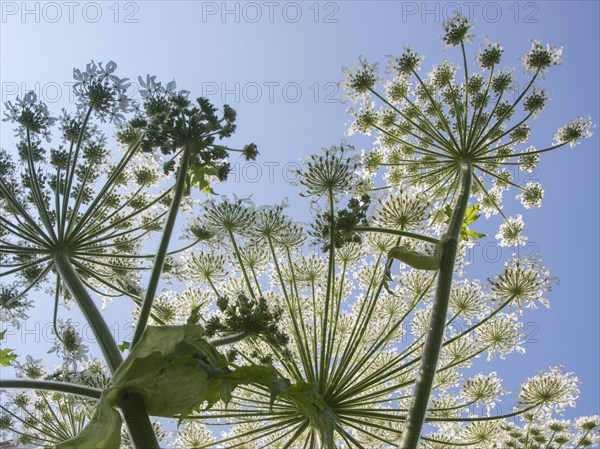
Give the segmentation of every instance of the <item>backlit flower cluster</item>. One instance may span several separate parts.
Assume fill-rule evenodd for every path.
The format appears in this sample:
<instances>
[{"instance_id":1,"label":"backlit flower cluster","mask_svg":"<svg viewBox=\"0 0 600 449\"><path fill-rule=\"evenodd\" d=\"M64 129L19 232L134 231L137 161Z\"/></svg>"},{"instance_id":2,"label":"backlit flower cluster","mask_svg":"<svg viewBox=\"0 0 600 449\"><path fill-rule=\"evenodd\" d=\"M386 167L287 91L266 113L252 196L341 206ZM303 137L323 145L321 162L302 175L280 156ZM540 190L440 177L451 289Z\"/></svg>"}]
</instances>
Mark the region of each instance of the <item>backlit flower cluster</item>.
<instances>
[{"instance_id":1,"label":"backlit flower cluster","mask_svg":"<svg viewBox=\"0 0 600 449\"><path fill-rule=\"evenodd\" d=\"M416 186L431 192L433 199L448 202L456 195L459 187L459 166L464 163L470 166L474 177L471 189L487 216L502 212L504 193L512 188L520 190L517 197L526 208L540 207L545 191L538 182L521 185L509 170L516 165L528 172L534 170L542 153L566 145L574 146L592 135L593 124L590 118L578 118L558 128L551 147L540 149L528 144L531 133L530 121L547 106L549 95L545 90L534 86L534 82L545 75L550 68L561 64L562 49L533 40L532 47L522 58L525 72L532 74L530 80L520 81L513 70L501 66L505 51L501 45L487 39L475 59L481 73L470 71L465 46L472 41L472 23L458 14L444 22L442 41L446 47L458 47L461 54L459 64L447 59L433 66L427 74L420 72L424 57L407 47L400 56L390 57L388 75L382 77L376 64L369 64L363 57L355 69L345 69L345 78L341 85L347 98L353 99L355 103L349 112L354 117L347 134L361 133L367 135L376 134L376 143L372 151L363 153L364 174L375 181L380 166L384 169L383 179L389 186ZM526 240L521 233L524 226L520 218L509 218L502 214L505 221L497 235L503 245L520 245ZM516 83L525 87L517 96L512 95Z\"/></svg>"}]
</instances>

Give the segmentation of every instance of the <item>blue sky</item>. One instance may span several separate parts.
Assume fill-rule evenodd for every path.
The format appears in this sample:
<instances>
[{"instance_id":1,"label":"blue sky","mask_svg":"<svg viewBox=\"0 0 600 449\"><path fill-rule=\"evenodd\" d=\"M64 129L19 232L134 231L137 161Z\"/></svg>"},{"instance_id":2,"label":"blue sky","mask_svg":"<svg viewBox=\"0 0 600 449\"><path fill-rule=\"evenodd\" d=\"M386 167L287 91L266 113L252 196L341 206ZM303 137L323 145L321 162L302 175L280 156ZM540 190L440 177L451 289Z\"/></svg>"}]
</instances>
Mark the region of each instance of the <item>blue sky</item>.
<instances>
[{"instance_id":1,"label":"blue sky","mask_svg":"<svg viewBox=\"0 0 600 449\"><path fill-rule=\"evenodd\" d=\"M291 214L301 220L308 220L308 207L288 181L299 158L341 141L349 119L336 84L342 76L341 65L353 66L360 56L385 64L387 55L398 55L406 43L426 57L422 67L427 70L442 58L456 59L456 51L443 51L441 22L457 9L476 23L474 44L467 49L473 55L486 35L506 48L504 63L522 69L518 58L530 48L530 37L564 47L563 65L550 70L543 84L552 94L551 102L535 123L530 143L542 147L550 143L557 127L578 115L589 116L599 123L599 3L595 1L467 2L396 2L390 1L256 2L144 1L122 2L30 2L2 1L0 75L3 103L33 89L57 111L70 105L69 88L73 67L83 67L89 60L118 62L118 75L133 78L150 73L167 82L175 78L179 87L207 97L217 105L227 102L238 111L238 130L231 145L256 142L262 154L254 164L235 160L230 181L216 188L219 193L250 195L258 203L278 203L288 196ZM507 389L514 392L521 381L542 369L559 364L578 375L582 382L578 411L571 415L598 413L599 383L599 140L597 134L582 145L548 154L531 178L541 181L546 191L543 208L525 211L517 202L506 201L509 214L523 213L530 244L525 253L538 249L547 267L561 280L550 295L552 309L527 312L527 356L514 356L481 370L497 370ZM486 245L490 238L475 250L475 273L484 278L502 270L502 260L496 261ZM11 127L3 122L1 142L8 150L13 143ZM493 237L501 221L494 217L481 228ZM353 136L348 140L360 149L369 148L371 139ZM27 349L41 356L32 335L23 335Z\"/></svg>"}]
</instances>

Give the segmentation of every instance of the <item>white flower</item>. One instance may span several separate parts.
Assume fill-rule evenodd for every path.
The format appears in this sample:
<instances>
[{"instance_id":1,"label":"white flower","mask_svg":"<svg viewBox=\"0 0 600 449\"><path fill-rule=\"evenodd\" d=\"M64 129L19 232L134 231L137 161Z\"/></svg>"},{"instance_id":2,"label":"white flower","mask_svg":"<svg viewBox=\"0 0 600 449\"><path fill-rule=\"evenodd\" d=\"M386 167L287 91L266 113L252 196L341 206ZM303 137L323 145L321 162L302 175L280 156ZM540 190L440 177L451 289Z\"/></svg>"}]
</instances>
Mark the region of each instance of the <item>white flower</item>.
<instances>
[{"instance_id":1,"label":"white flower","mask_svg":"<svg viewBox=\"0 0 600 449\"><path fill-rule=\"evenodd\" d=\"M558 145L568 143L570 147L574 147L579 144L581 139L590 138L593 134L591 129L595 127L591 120L591 116L587 118L579 117L569 123L560 127L554 135L553 145Z\"/></svg>"},{"instance_id":2,"label":"white flower","mask_svg":"<svg viewBox=\"0 0 600 449\"><path fill-rule=\"evenodd\" d=\"M522 331L522 323L519 322L516 314L507 314L499 313L476 330L476 341L481 342L482 346L487 347L488 351L487 361L492 359L497 352L502 360L508 354L515 350L520 353L526 352L522 345L525 341L525 337Z\"/></svg>"},{"instance_id":3,"label":"white flower","mask_svg":"<svg viewBox=\"0 0 600 449\"><path fill-rule=\"evenodd\" d=\"M65 368L76 370L77 368L77 362L89 360L88 351L88 347L82 343L82 338L71 319L66 321L58 320L57 327L60 334L52 347L48 352L49 353L55 352L63 358Z\"/></svg>"},{"instance_id":4,"label":"white flower","mask_svg":"<svg viewBox=\"0 0 600 449\"><path fill-rule=\"evenodd\" d=\"M575 401L579 395L579 380L571 373L565 373L562 367L559 366L555 367L551 367L549 372L543 372L536 374L533 378L529 378L526 383L522 386L519 395L520 401L526 406L531 406L542 405L549 410L559 412L568 406L575 407Z\"/></svg>"},{"instance_id":5,"label":"white flower","mask_svg":"<svg viewBox=\"0 0 600 449\"><path fill-rule=\"evenodd\" d=\"M31 355L27 355L25 363L21 363L17 361L13 361L13 366L15 370L16 378L24 378L37 379L41 378L47 374L41 359L34 359Z\"/></svg>"},{"instance_id":6,"label":"white flower","mask_svg":"<svg viewBox=\"0 0 600 449\"><path fill-rule=\"evenodd\" d=\"M486 218L488 218L492 215L496 215L498 213L498 209L501 208L502 196L502 190L495 186L486 192L482 192L477 195L478 199L479 199L480 209L485 215Z\"/></svg>"},{"instance_id":7,"label":"white flower","mask_svg":"<svg viewBox=\"0 0 600 449\"><path fill-rule=\"evenodd\" d=\"M489 280L492 287L492 292L495 301L502 303L507 301L512 302L519 307L525 303L527 307L536 308L538 302L549 308L549 303L547 299L543 297L545 293L550 292L552 282L556 282L555 278L551 277L547 269L542 266L540 261L536 258L523 258L519 259L514 254L512 259L506 261L504 272Z\"/></svg>"},{"instance_id":8,"label":"white flower","mask_svg":"<svg viewBox=\"0 0 600 449\"><path fill-rule=\"evenodd\" d=\"M454 84L456 74L458 70L458 66L445 60L440 64L434 65L432 71L428 73L428 77L434 84L438 88L444 88Z\"/></svg>"},{"instance_id":9,"label":"white flower","mask_svg":"<svg viewBox=\"0 0 600 449\"><path fill-rule=\"evenodd\" d=\"M462 388L462 395L469 403L476 402L485 404L488 412L495 407L498 397L507 392L502 389L501 379L497 377L496 371L489 374L490 375L479 374L473 378L466 381Z\"/></svg>"},{"instance_id":10,"label":"white flower","mask_svg":"<svg viewBox=\"0 0 600 449\"><path fill-rule=\"evenodd\" d=\"M545 193L540 183L536 182L528 182L522 194L516 196L516 198L520 200L524 207L527 209L540 207Z\"/></svg>"},{"instance_id":11,"label":"white flower","mask_svg":"<svg viewBox=\"0 0 600 449\"><path fill-rule=\"evenodd\" d=\"M28 299L26 295L22 296L18 289L16 284L11 285L4 285L0 286L0 323L9 323L17 329L19 329L22 321L24 321L30 316L25 312L33 306L33 301Z\"/></svg>"},{"instance_id":12,"label":"white flower","mask_svg":"<svg viewBox=\"0 0 600 449\"><path fill-rule=\"evenodd\" d=\"M535 170L540 159L540 153L536 154L524 154L519 157L519 166L521 170L526 172L531 173ZM534 153L537 149L533 146L531 146L526 149L525 153Z\"/></svg>"},{"instance_id":13,"label":"white flower","mask_svg":"<svg viewBox=\"0 0 600 449\"><path fill-rule=\"evenodd\" d=\"M124 113L135 111L136 104L127 92L131 85L128 79L122 79L113 74L117 66L112 60L103 68L101 63L97 64L93 61L86 66L86 70L82 72L78 69L74 69L73 76L76 82L73 86L78 112L80 116L86 115L88 109L92 108L97 116L103 122L108 121L114 123L118 126L124 123L125 119Z\"/></svg>"},{"instance_id":14,"label":"white flower","mask_svg":"<svg viewBox=\"0 0 600 449\"><path fill-rule=\"evenodd\" d=\"M600 415L593 415L591 416L586 416L578 418L575 421L576 426L586 431L590 431L599 427L600 425Z\"/></svg>"},{"instance_id":15,"label":"white flower","mask_svg":"<svg viewBox=\"0 0 600 449\"><path fill-rule=\"evenodd\" d=\"M409 46L405 46L403 54L400 57L388 56L389 60L388 65L387 72L396 74L400 76L408 76L420 69L420 65L425 56L420 56L411 50Z\"/></svg>"},{"instance_id":16,"label":"white flower","mask_svg":"<svg viewBox=\"0 0 600 449\"><path fill-rule=\"evenodd\" d=\"M313 196L320 197L329 193L330 191L335 194L350 192L357 182L357 171L360 164L360 154L354 152L354 147L343 142L338 146L333 146L324 149L324 154L315 154L311 156L307 163L303 163L304 167L298 173L298 182L305 190L307 196Z\"/></svg>"},{"instance_id":17,"label":"white flower","mask_svg":"<svg viewBox=\"0 0 600 449\"><path fill-rule=\"evenodd\" d=\"M495 237L500 241L500 246L513 246L524 245L528 238L522 234L525 225L522 218L522 215L518 214L515 218L510 217L501 225L498 233Z\"/></svg>"},{"instance_id":18,"label":"white flower","mask_svg":"<svg viewBox=\"0 0 600 449\"><path fill-rule=\"evenodd\" d=\"M445 34L442 38L442 42L444 43L446 48L449 47L459 45L463 42L472 42L473 35L468 32L474 26L474 22L470 22L467 18L457 13L454 17L446 20L442 23L445 33Z\"/></svg>"},{"instance_id":19,"label":"white flower","mask_svg":"<svg viewBox=\"0 0 600 449\"><path fill-rule=\"evenodd\" d=\"M483 69L488 69L500 63L501 58L504 51L503 47L498 43L492 43L487 36L485 39L485 45L483 49L477 54L477 58L480 64Z\"/></svg>"},{"instance_id":20,"label":"white flower","mask_svg":"<svg viewBox=\"0 0 600 449\"><path fill-rule=\"evenodd\" d=\"M486 303L488 299L482 290L480 283L476 281L465 280L459 281L454 281L450 297L450 302L449 307L452 313L460 316L468 322L474 317L478 316L487 311Z\"/></svg>"},{"instance_id":21,"label":"white flower","mask_svg":"<svg viewBox=\"0 0 600 449\"><path fill-rule=\"evenodd\" d=\"M351 136L358 132L368 136L370 136L374 126L378 125L379 120L379 116L375 109L375 103L372 101L364 101L361 106L357 109L350 108L348 111L349 114L355 117L355 119L346 132L346 136Z\"/></svg>"},{"instance_id":22,"label":"white flower","mask_svg":"<svg viewBox=\"0 0 600 449\"><path fill-rule=\"evenodd\" d=\"M14 129L17 137L25 138L28 132L33 135L39 134L46 139L50 143L50 129L58 119L51 116L46 104L38 100L35 92L31 91L24 95L23 100L17 96L14 106L10 101L4 103L7 112L4 113L5 117L2 121L8 121L19 125Z\"/></svg>"},{"instance_id":23,"label":"white flower","mask_svg":"<svg viewBox=\"0 0 600 449\"><path fill-rule=\"evenodd\" d=\"M562 47L558 48L547 43L545 50L540 40L532 40L532 48L523 56L523 69L527 72L535 73L539 71L543 75L547 67L559 65L562 63L561 57L562 55Z\"/></svg>"},{"instance_id":24,"label":"white flower","mask_svg":"<svg viewBox=\"0 0 600 449\"><path fill-rule=\"evenodd\" d=\"M341 101L345 102L349 99L353 100L354 102L367 99L378 80L378 75L379 63L369 64L365 58L360 56L358 65L352 68L343 67L344 79L338 84L343 92Z\"/></svg>"},{"instance_id":25,"label":"white flower","mask_svg":"<svg viewBox=\"0 0 600 449\"><path fill-rule=\"evenodd\" d=\"M211 433L202 422L187 420L176 434L177 438L174 443L173 448L187 448L211 445L215 442L215 439Z\"/></svg>"},{"instance_id":26,"label":"white flower","mask_svg":"<svg viewBox=\"0 0 600 449\"><path fill-rule=\"evenodd\" d=\"M396 74L393 79L385 81L384 86L387 98L394 104L399 104L406 101L411 90L412 85L409 81L407 75L401 74Z\"/></svg>"}]
</instances>

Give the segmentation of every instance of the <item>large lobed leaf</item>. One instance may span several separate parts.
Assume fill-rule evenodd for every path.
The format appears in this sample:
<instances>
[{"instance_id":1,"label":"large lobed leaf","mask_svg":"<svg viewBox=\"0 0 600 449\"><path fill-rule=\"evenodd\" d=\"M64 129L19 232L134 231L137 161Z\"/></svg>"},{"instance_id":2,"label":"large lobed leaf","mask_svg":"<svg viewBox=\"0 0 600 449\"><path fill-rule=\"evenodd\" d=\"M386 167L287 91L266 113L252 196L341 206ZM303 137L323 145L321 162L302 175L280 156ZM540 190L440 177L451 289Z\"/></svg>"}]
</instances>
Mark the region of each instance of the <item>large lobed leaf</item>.
<instances>
[{"instance_id":1,"label":"large lobed leaf","mask_svg":"<svg viewBox=\"0 0 600 449\"><path fill-rule=\"evenodd\" d=\"M280 393L288 391L290 382L283 378L273 366L244 366L231 371L225 357L204 338L204 330L201 325L188 325L178 326L149 326L143 336L114 375L112 385L103 392L94 417L77 437L58 445L57 449L66 449L87 447L101 449L118 449L120 442L121 418L116 408L121 397L127 392L141 394L149 415L165 417L179 416L181 420L207 402L208 407L222 399L226 404L230 401L232 392L239 384L260 384L270 389L272 400Z\"/></svg>"}]
</instances>

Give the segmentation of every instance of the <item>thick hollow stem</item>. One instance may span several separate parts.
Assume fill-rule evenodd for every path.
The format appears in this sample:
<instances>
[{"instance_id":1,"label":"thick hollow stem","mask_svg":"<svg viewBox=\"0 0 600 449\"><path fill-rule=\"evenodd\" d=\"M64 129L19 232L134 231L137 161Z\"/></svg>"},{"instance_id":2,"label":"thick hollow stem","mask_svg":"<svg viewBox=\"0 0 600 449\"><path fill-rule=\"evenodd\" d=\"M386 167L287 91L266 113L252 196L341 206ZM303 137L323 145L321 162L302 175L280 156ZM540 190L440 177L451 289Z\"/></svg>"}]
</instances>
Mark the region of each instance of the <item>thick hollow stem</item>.
<instances>
[{"instance_id":1,"label":"thick hollow stem","mask_svg":"<svg viewBox=\"0 0 600 449\"><path fill-rule=\"evenodd\" d=\"M82 281L65 252L57 251L54 257L56 268L71 294L75 298L87 321L91 327L105 357L110 370L114 373L123 360L120 352L105 321L87 291ZM119 404L123 408L123 412L133 444L138 449L159 449L159 447L142 398L137 396L126 397L125 405Z\"/></svg>"},{"instance_id":2,"label":"thick hollow stem","mask_svg":"<svg viewBox=\"0 0 600 449\"><path fill-rule=\"evenodd\" d=\"M190 143L185 146L182 154L179 168L177 172L177 178L172 200L158 250L155 257L151 275L142 305L132 342L132 348L140 340L146 327L162 271L163 266L168 250L169 244L185 188L186 176L194 145Z\"/></svg>"},{"instance_id":3,"label":"thick hollow stem","mask_svg":"<svg viewBox=\"0 0 600 449\"><path fill-rule=\"evenodd\" d=\"M99 345L104 355L110 371L114 373L123 360L120 352L114 340L112 335L101 314L91 298L78 274L71 263L67 255L61 251L57 251L54 257L55 264L61 279L77 302L86 319L93 331Z\"/></svg>"},{"instance_id":4,"label":"thick hollow stem","mask_svg":"<svg viewBox=\"0 0 600 449\"><path fill-rule=\"evenodd\" d=\"M403 449L416 449L425 417L438 360L442 344L454 269L461 229L470 194L472 179L472 168L469 162L462 162L460 167L461 187L446 235L447 240L442 250L440 268L438 274L436 294L416 384L412 405L409 411L399 447Z\"/></svg>"},{"instance_id":5,"label":"thick hollow stem","mask_svg":"<svg viewBox=\"0 0 600 449\"><path fill-rule=\"evenodd\" d=\"M160 449L159 445L157 440L141 394L130 392L123 395L118 403L128 427L130 437L136 449Z\"/></svg>"}]
</instances>

